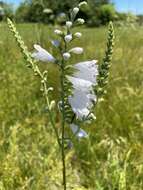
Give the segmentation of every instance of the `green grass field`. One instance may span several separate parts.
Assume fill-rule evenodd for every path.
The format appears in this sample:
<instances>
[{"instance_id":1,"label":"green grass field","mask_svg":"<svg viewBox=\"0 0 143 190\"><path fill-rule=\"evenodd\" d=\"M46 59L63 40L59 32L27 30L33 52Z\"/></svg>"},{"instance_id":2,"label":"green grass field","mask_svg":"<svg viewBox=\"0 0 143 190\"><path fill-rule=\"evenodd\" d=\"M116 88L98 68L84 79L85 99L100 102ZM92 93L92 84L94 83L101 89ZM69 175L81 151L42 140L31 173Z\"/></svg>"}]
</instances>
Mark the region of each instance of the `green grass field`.
<instances>
[{"instance_id":1,"label":"green grass field","mask_svg":"<svg viewBox=\"0 0 143 190\"><path fill-rule=\"evenodd\" d=\"M99 103L96 109L96 122L91 125L85 127L89 134L89 138L80 141L76 143L74 149L67 150L67 169L68 190L142 190L143 188L143 28L123 28L115 28L116 41L109 83L107 89L107 93L104 97L104 101ZM62 165L58 147L55 143L55 137L49 123L47 114L45 110L43 98L40 91L40 83L34 75L31 70L25 67L25 62L14 39L8 29L6 24L1 24L0 27L0 190L58 190L62 189L61 184L62 178L61 171ZM82 60L95 59L102 60L106 44L106 40L107 28L92 29L82 28L78 30L83 32L83 38L74 42L77 45L85 48L85 53L81 56L75 56L71 60L72 64ZM53 28L41 25L24 24L17 27L30 51L33 51L33 44L38 43L49 50L50 52L54 51L51 47L49 40L54 37ZM43 64L39 63L42 68L47 68L49 72L49 85L54 87L54 92L51 97L58 101L59 95L58 69L51 64ZM59 112L55 111L55 115L57 122L57 128L59 125Z\"/></svg>"}]
</instances>

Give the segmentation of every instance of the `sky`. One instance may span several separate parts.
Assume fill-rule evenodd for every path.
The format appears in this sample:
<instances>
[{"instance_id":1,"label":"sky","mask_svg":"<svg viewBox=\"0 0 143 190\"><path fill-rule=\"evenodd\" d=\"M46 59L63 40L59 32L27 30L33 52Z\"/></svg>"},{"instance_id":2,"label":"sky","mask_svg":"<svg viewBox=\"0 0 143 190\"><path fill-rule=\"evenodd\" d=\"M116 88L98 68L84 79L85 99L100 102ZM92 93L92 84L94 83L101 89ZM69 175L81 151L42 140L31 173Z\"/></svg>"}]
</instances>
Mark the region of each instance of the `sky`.
<instances>
[{"instance_id":1,"label":"sky","mask_svg":"<svg viewBox=\"0 0 143 190\"><path fill-rule=\"evenodd\" d=\"M137 14L143 14L143 0L111 0L114 4L115 2L116 9L121 12L128 12L130 11ZM19 3L23 1L21 0L2 0L5 2L12 3L16 5L17 7Z\"/></svg>"}]
</instances>

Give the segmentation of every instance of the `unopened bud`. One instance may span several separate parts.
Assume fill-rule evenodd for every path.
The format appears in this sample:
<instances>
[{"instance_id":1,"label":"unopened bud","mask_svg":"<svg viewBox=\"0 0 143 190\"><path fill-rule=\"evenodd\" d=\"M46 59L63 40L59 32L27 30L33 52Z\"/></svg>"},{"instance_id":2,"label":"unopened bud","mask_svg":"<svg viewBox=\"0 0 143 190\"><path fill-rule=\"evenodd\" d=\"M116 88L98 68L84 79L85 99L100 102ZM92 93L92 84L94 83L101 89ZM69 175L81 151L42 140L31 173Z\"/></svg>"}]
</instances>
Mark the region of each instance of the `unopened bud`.
<instances>
[{"instance_id":1,"label":"unopened bud","mask_svg":"<svg viewBox=\"0 0 143 190\"><path fill-rule=\"evenodd\" d=\"M79 38L83 35L79 32L77 32L73 35L77 38Z\"/></svg>"},{"instance_id":2,"label":"unopened bud","mask_svg":"<svg viewBox=\"0 0 143 190\"><path fill-rule=\"evenodd\" d=\"M73 10L74 15L77 15L78 11L79 13L79 8L77 7L76 6Z\"/></svg>"},{"instance_id":3,"label":"unopened bud","mask_svg":"<svg viewBox=\"0 0 143 190\"><path fill-rule=\"evenodd\" d=\"M66 38L64 38L67 43L68 43L72 40L72 36L73 35L69 34L64 37Z\"/></svg>"},{"instance_id":4,"label":"unopened bud","mask_svg":"<svg viewBox=\"0 0 143 190\"><path fill-rule=\"evenodd\" d=\"M83 48L79 47L74 47L76 48L72 48L69 52L76 54L82 54L83 52Z\"/></svg>"},{"instance_id":5,"label":"unopened bud","mask_svg":"<svg viewBox=\"0 0 143 190\"><path fill-rule=\"evenodd\" d=\"M84 1L80 3L79 2L79 7L84 6L82 5L87 5L87 3L88 2Z\"/></svg>"},{"instance_id":6,"label":"unopened bud","mask_svg":"<svg viewBox=\"0 0 143 190\"><path fill-rule=\"evenodd\" d=\"M67 21L66 24L67 27L70 28L71 28L71 27L73 23L71 21Z\"/></svg>"},{"instance_id":7,"label":"unopened bud","mask_svg":"<svg viewBox=\"0 0 143 190\"><path fill-rule=\"evenodd\" d=\"M84 19L80 18L78 18L77 21L79 24L84 24L85 23Z\"/></svg>"},{"instance_id":8,"label":"unopened bud","mask_svg":"<svg viewBox=\"0 0 143 190\"><path fill-rule=\"evenodd\" d=\"M49 108L51 111L55 106L56 104L54 100L52 101L51 102Z\"/></svg>"},{"instance_id":9,"label":"unopened bud","mask_svg":"<svg viewBox=\"0 0 143 190\"><path fill-rule=\"evenodd\" d=\"M63 34L61 30L56 29L54 32L54 33L58 35L62 35Z\"/></svg>"},{"instance_id":10,"label":"unopened bud","mask_svg":"<svg viewBox=\"0 0 143 190\"><path fill-rule=\"evenodd\" d=\"M67 52L63 54L63 56L64 60L68 60L71 56L70 53Z\"/></svg>"}]
</instances>

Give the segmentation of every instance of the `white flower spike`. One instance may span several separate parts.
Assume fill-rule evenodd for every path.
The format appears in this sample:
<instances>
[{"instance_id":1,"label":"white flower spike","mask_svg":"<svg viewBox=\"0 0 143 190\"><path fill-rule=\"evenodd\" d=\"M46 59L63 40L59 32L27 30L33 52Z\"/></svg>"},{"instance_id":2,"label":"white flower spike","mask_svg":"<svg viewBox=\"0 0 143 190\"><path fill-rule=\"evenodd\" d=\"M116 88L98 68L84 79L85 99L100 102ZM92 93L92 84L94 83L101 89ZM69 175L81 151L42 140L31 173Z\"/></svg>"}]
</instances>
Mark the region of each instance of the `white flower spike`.
<instances>
[{"instance_id":1,"label":"white flower spike","mask_svg":"<svg viewBox=\"0 0 143 190\"><path fill-rule=\"evenodd\" d=\"M48 62L52 62L52 63L56 62L56 60L49 52L44 49L39 45L35 44L34 47L36 50L37 51L32 54L32 57L39 61Z\"/></svg>"},{"instance_id":2,"label":"white flower spike","mask_svg":"<svg viewBox=\"0 0 143 190\"><path fill-rule=\"evenodd\" d=\"M72 49L68 51L75 54L82 54L83 52L83 48L79 47L74 47L76 48L72 48Z\"/></svg>"},{"instance_id":3,"label":"white flower spike","mask_svg":"<svg viewBox=\"0 0 143 190\"><path fill-rule=\"evenodd\" d=\"M80 129L80 127L74 124L71 124L70 127L74 135L76 135L76 137L81 138L87 138L88 136L88 134L82 129Z\"/></svg>"}]
</instances>

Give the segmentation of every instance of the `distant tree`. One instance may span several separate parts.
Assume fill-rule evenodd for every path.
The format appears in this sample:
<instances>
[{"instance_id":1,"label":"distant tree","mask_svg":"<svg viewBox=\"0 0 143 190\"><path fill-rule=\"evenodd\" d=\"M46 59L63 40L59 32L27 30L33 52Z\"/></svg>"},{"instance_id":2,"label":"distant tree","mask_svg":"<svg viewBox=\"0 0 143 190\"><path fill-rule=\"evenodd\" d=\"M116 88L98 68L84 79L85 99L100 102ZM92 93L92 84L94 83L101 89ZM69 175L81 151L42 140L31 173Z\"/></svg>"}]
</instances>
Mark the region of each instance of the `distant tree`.
<instances>
[{"instance_id":1,"label":"distant tree","mask_svg":"<svg viewBox=\"0 0 143 190\"><path fill-rule=\"evenodd\" d=\"M108 4L106 5L102 5L99 10L100 10L99 19L100 21L101 19L101 24L104 25L108 23L110 22L108 21L113 21L116 17L116 12L115 8L113 4Z\"/></svg>"},{"instance_id":2,"label":"distant tree","mask_svg":"<svg viewBox=\"0 0 143 190\"><path fill-rule=\"evenodd\" d=\"M139 15L137 16L138 20L137 20L139 24L139 25L143 25L143 15Z\"/></svg>"},{"instance_id":3,"label":"distant tree","mask_svg":"<svg viewBox=\"0 0 143 190\"><path fill-rule=\"evenodd\" d=\"M30 20L29 21L30 9L30 5L28 1L24 1L26 2L22 2L16 11L16 12L15 16L17 21L24 22L29 22Z\"/></svg>"},{"instance_id":4,"label":"distant tree","mask_svg":"<svg viewBox=\"0 0 143 190\"><path fill-rule=\"evenodd\" d=\"M33 0L26 0L23 4L22 2L16 12L16 16L17 20L22 21L37 22L54 23L53 19L58 18L61 13L66 13L70 8L75 7L78 3L82 1L82 0ZM109 4L111 0L87 0L88 2L88 7L85 8L81 10L80 11L78 15L79 17L82 16L86 20L89 25L97 26L102 24L106 24L108 21L113 19L114 17L115 10L114 6ZM47 11L47 12L44 10L52 10L52 12Z\"/></svg>"},{"instance_id":5,"label":"distant tree","mask_svg":"<svg viewBox=\"0 0 143 190\"><path fill-rule=\"evenodd\" d=\"M14 13L12 4L9 4L2 1L0 1L0 21L1 21L8 17L12 19L14 17Z\"/></svg>"}]
</instances>

